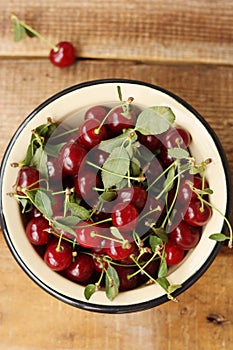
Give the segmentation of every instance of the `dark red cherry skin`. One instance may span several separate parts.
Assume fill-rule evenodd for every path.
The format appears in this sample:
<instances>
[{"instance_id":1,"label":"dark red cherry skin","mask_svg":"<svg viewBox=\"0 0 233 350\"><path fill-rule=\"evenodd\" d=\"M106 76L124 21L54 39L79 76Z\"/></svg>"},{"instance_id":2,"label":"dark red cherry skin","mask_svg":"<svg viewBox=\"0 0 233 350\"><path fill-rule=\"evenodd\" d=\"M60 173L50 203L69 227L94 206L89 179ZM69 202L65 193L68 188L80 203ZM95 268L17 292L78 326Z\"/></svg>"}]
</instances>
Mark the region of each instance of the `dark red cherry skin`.
<instances>
[{"instance_id":1,"label":"dark red cherry skin","mask_svg":"<svg viewBox=\"0 0 233 350\"><path fill-rule=\"evenodd\" d=\"M143 215L145 215L145 218L148 219L148 218L152 219L156 222L158 219L162 214L164 210L165 204L166 203L159 199L157 199L151 194L149 194L147 198L147 201L145 207L143 211Z\"/></svg>"},{"instance_id":2,"label":"dark red cherry skin","mask_svg":"<svg viewBox=\"0 0 233 350\"><path fill-rule=\"evenodd\" d=\"M27 223L26 228L26 234L30 242L34 245L43 245L48 243L49 234L47 230L49 229L49 223L44 217L40 216L32 219Z\"/></svg>"},{"instance_id":3,"label":"dark red cherry skin","mask_svg":"<svg viewBox=\"0 0 233 350\"><path fill-rule=\"evenodd\" d=\"M87 157L89 161L101 167L107 159L109 155L109 153L99 149L97 148L99 147L95 147L88 152L88 157Z\"/></svg>"},{"instance_id":4,"label":"dark red cherry skin","mask_svg":"<svg viewBox=\"0 0 233 350\"><path fill-rule=\"evenodd\" d=\"M150 276L156 278L157 278L157 274L160 262L160 261L161 260L157 259L152 261L143 269L144 270L140 272L139 276L140 284L143 284L147 282L150 278ZM147 274L149 274L150 275L148 276Z\"/></svg>"},{"instance_id":5,"label":"dark red cherry skin","mask_svg":"<svg viewBox=\"0 0 233 350\"><path fill-rule=\"evenodd\" d=\"M100 121L96 119L88 119L83 122L83 123L79 128L78 132L78 136L79 140L84 146L86 148L89 150L100 143L103 140L107 138L107 130L105 125L102 125L99 130L100 122Z\"/></svg>"},{"instance_id":6,"label":"dark red cherry skin","mask_svg":"<svg viewBox=\"0 0 233 350\"><path fill-rule=\"evenodd\" d=\"M179 192L178 196L180 200L183 204L189 204L190 201L195 199L197 198L197 194L192 190L192 185L195 189L200 190L202 190L202 181L203 181L201 177L196 175L191 178L186 178L182 180L179 188ZM204 180L204 185L203 189L208 188L208 184L206 180ZM190 184L191 182L191 188L190 186L189 182Z\"/></svg>"},{"instance_id":7,"label":"dark red cherry skin","mask_svg":"<svg viewBox=\"0 0 233 350\"><path fill-rule=\"evenodd\" d=\"M94 223L90 221L83 221L78 224L74 230L75 230L76 234L76 240L82 247L89 248L101 247L102 239L101 237L97 236L92 236L92 232L97 233L95 234L100 235L102 234L101 230L102 229L97 226L92 224Z\"/></svg>"},{"instance_id":8,"label":"dark red cherry skin","mask_svg":"<svg viewBox=\"0 0 233 350\"><path fill-rule=\"evenodd\" d=\"M113 240L111 240L106 248L106 254L111 258L114 260L122 260L127 258L133 253L136 248L136 246L135 242L132 241L132 237L128 236L125 235L124 238L127 239L128 239L128 243L126 246L122 246L122 244Z\"/></svg>"},{"instance_id":9,"label":"dark red cherry skin","mask_svg":"<svg viewBox=\"0 0 233 350\"><path fill-rule=\"evenodd\" d=\"M93 256L94 269L98 272L101 273L103 269L107 269L108 267L108 262L104 260L103 261L103 256L101 255L97 255L97 254Z\"/></svg>"},{"instance_id":10,"label":"dark red cherry skin","mask_svg":"<svg viewBox=\"0 0 233 350\"><path fill-rule=\"evenodd\" d=\"M166 244L165 250L166 256L166 260L167 266L171 266L175 265L179 263L183 260L185 253L184 249L181 248L174 244L173 242L169 241Z\"/></svg>"},{"instance_id":11,"label":"dark red cherry skin","mask_svg":"<svg viewBox=\"0 0 233 350\"><path fill-rule=\"evenodd\" d=\"M191 141L191 137L188 131L182 128L178 127L174 128L172 128L163 134L162 138L162 142L165 147L169 149L171 148L178 147L185 148L189 147Z\"/></svg>"},{"instance_id":12,"label":"dark red cherry skin","mask_svg":"<svg viewBox=\"0 0 233 350\"><path fill-rule=\"evenodd\" d=\"M157 158L153 158L148 167L146 171L145 170L145 175L147 179L148 185L150 185L160 176L162 177L154 184L154 188L155 187L161 188L165 180L165 175L161 176L164 170L160 162Z\"/></svg>"},{"instance_id":13,"label":"dark red cherry skin","mask_svg":"<svg viewBox=\"0 0 233 350\"><path fill-rule=\"evenodd\" d=\"M197 227L192 227L185 222L186 221L181 221L177 227L172 231L169 234L169 240L170 240L179 247L185 250L189 250L194 248L198 243L200 239L200 231Z\"/></svg>"},{"instance_id":14,"label":"dark red cherry skin","mask_svg":"<svg viewBox=\"0 0 233 350\"><path fill-rule=\"evenodd\" d=\"M75 49L72 43L65 41L61 41L63 42L59 42L56 46L57 50L53 49L50 51L49 58L52 64L56 66L61 68L66 67L72 64L75 60L76 56Z\"/></svg>"},{"instance_id":15,"label":"dark red cherry skin","mask_svg":"<svg viewBox=\"0 0 233 350\"><path fill-rule=\"evenodd\" d=\"M114 109L109 115L107 119L107 125L110 130L116 134L120 134L124 128L134 128L136 120L136 112L137 111L133 110L130 112L131 118L129 119L125 117L122 115L123 111L122 107L117 107L119 108Z\"/></svg>"},{"instance_id":16,"label":"dark red cherry skin","mask_svg":"<svg viewBox=\"0 0 233 350\"><path fill-rule=\"evenodd\" d=\"M115 266L119 279L119 291L121 292L131 290L136 288L139 284L139 278L138 274L129 279L128 276L134 273L137 269L133 268L135 267L123 266Z\"/></svg>"},{"instance_id":17,"label":"dark red cherry skin","mask_svg":"<svg viewBox=\"0 0 233 350\"><path fill-rule=\"evenodd\" d=\"M29 214L29 219L38 218L36 217L41 217L42 215L42 214L37 208L33 206L30 211Z\"/></svg>"},{"instance_id":18,"label":"dark red cherry skin","mask_svg":"<svg viewBox=\"0 0 233 350\"><path fill-rule=\"evenodd\" d=\"M65 272L65 275L71 280L77 282L84 282L88 280L92 275L94 271L94 266L93 259L92 257L82 253L78 253L76 258L75 261L70 264L68 268Z\"/></svg>"},{"instance_id":19,"label":"dark red cherry skin","mask_svg":"<svg viewBox=\"0 0 233 350\"><path fill-rule=\"evenodd\" d=\"M161 144L161 141L155 136L157 135L144 135L140 133L138 133L138 141L152 152L153 152L159 148Z\"/></svg>"},{"instance_id":20,"label":"dark red cherry skin","mask_svg":"<svg viewBox=\"0 0 233 350\"><path fill-rule=\"evenodd\" d=\"M54 181L58 181L62 179L62 173L61 164L59 162L58 158L54 157L48 157L47 165L48 171L49 182L50 180Z\"/></svg>"},{"instance_id":21,"label":"dark red cherry skin","mask_svg":"<svg viewBox=\"0 0 233 350\"><path fill-rule=\"evenodd\" d=\"M101 187L101 180L99 176L96 172L88 170L80 170L78 176L76 176L74 182L75 192L80 196L87 202L91 200L96 199L98 196L98 192L92 188L97 187L97 188Z\"/></svg>"},{"instance_id":22,"label":"dark red cherry skin","mask_svg":"<svg viewBox=\"0 0 233 350\"><path fill-rule=\"evenodd\" d=\"M65 144L62 149L59 156L59 161L61 164L63 173L69 175L74 175L78 174L79 169L82 162L87 153L87 150L82 146L78 143L74 142L70 142L70 143Z\"/></svg>"},{"instance_id":23,"label":"dark red cherry skin","mask_svg":"<svg viewBox=\"0 0 233 350\"><path fill-rule=\"evenodd\" d=\"M127 232L132 230L137 226L138 220L138 214L139 216L137 209L131 204L119 203L114 206L112 210L112 214L111 216L113 225L118 228L121 232Z\"/></svg>"},{"instance_id":24,"label":"dark red cherry skin","mask_svg":"<svg viewBox=\"0 0 233 350\"><path fill-rule=\"evenodd\" d=\"M46 263L52 270L57 271L61 271L66 270L71 263L72 261L72 246L67 242L62 240L59 247L58 242L57 240L52 240L52 242L47 245L44 257L45 264Z\"/></svg>"},{"instance_id":25,"label":"dark red cherry skin","mask_svg":"<svg viewBox=\"0 0 233 350\"><path fill-rule=\"evenodd\" d=\"M130 203L135 206L138 211L140 211L144 208L147 198L147 192L142 187L138 186L134 186L132 187L126 187L118 191L117 198L117 202L120 203Z\"/></svg>"},{"instance_id":26,"label":"dark red cherry skin","mask_svg":"<svg viewBox=\"0 0 233 350\"><path fill-rule=\"evenodd\" d=\"M95 105L97 106L90 107L86 112L84 116L84 118L85 120L90 119L96 119L102 122L102 121L108 112L110 110L107 107L99 105Z\"/></svg>"},{"instance_id":27,"label":"dark red cherry skin","mask_svg":"<svg viewBox=\"0 0 233 350\"><path fill-rule=\"evenodd\" d=\"M15 185L16 190L17 194L22 195L24 195L22 189L26 189L26 188L30 190L39 187L39 181L38 183L40 176L38 170L37 170L34 168L26 166L23 167L19 169Z\"/></svg>"},{"instance_id":28,"label":"dark red cherry skin","mask_svg":"<svg viewBox=\"0 0 233 350\"><path fill-rule=\"evenodd\" d=\"M201 201L198 199L194 199L193 201L192 199L185 214L184 215L184 221L185 221L192 226L204 226L209 220L212 214L212 210L209 206L204 203L203 207L203 211L202 208Z\"/></svg>"}]
</instances>

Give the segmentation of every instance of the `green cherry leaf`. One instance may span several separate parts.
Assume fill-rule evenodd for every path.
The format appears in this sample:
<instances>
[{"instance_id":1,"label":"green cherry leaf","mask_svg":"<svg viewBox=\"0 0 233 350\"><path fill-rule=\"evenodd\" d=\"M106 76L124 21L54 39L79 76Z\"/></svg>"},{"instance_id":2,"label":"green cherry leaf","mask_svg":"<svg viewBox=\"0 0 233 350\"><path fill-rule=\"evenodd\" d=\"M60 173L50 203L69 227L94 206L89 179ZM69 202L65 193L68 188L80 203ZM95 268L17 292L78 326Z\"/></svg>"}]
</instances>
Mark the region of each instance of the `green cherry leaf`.
<instances>
[{"instance_id":1,"label":"green cherry leaf","mask_svg":"<svg viewBox=\"0 0 233 350\"><path fill-rule=\"evenodd\" d=\"M76 216L65 216L67 217L63 216L65 217L61 217L56 220L59 223L63 225L71 227L75 227L81 220Z\"/></svg>"},{"instance_id":2,"label":"green cherry leaf","mask_svg":"<svg viewBox=\"0 0 233 350\"><path fill-rule=\"evenodd\" d=\"M172 189L174 184L175 170L175 166L172 166L169 170L167 174L166 180L165 180L164 184L164 188L166 188L166 192L168 192Z\"/></svg>"},{"instance_id":3,"label":"green cherry leaf","mask_svg":"<svg viewBox=\"0 0 233 350\"><path fill-rule=\"evenodd\" d=\"M168 235L164 229L165 228L159 227L158 228L152 227L153 232L164 242L166 243L168 240Z\"/></svg>"},{"instance_id":4,"label":"green cherry leaf","mask_svg":"<svg viewBox=\"0 0 233 350\"><path fill-rule=\"evenodd\" d=\"M73 202L69 202L68 204L68 208L70 209L73 216L77 217L81 220L86 220L90 218L90 214L89 210L82 206L78 204Z\"/></svg>"},{"instance_id":5,"label":"green cherry leaf","mask_svg":"<svg viewBox=\"0 0 233 350\"><path fill-rule=\"evenodd\" d=\"M182 287L183 286L179 284L175 284L173 285L169 285L168 288L168 293L172 293L178 289Z\"/></svg>"},{"instance_id":6,"label":"green cherry leaf","mask_svg":"<svg viewBox=\"0 0 233 350\"><path fill-rule=\"evenodd\" d=\"M126 141L129 136L130 132L132 132L132 129L128 129L127 131L113 138L106 140L101 141L99 145L98 146L99 149L104 151L110 153L117 147L119 147Z\"/></svg>"},{"instance_id":7,"label":"green cherry leaf","mask_svg":"<svg viewBox=\"0 0 233 350\"><path fill-rule=\"evenodd\" d=\"M55 229L58 229L64 232L67 232L71 234L75 237L76 237L76 232L70 227L69 226L62 223L59 221L63 218L60 218L58 222L58 220L54 220L51 222L51 226Z\"/></svg>"},{"instance_id":8,"label":"green cherry leaf","mask_svg":"<svg viewBox=\"0 0 233 350\"><path fill-rule=\"evenodd\" d=\"M109 202L115 199L116 197L116 193L118 192L114 191L106 191L102 193L99 197L99 199L103 201L104 202Z\"/></svg>"},{"instance_id":9,"label":"green cherry leaf","mask_svg":"<svg viewBox=\"0 0 233 350\"><path fill-rule=\"evenodd\" d=\"M168 130L170 126L174 123L175 119L175 116L173 112L170 107L162 106L153 106L155 107L151 107L147 108L140 113L137 120L136 124L135 129L145 135L157 135L162 133Z\"/></svg>"},{"instance_id":10,"label":"green cherry leaf","mask_svg":"<svg viewBox=\"0 0 233 350\"><path fill-rule=\"evenodd\" d=\"M122 235L120 231L119 231L117 227L113 226L111 226L110 229L111 234L116 238L121 240L124 241L125 239Z\"/></svg>"},{"instance_id":11,"label":"green cherry leaf","mask_svg":"<svg viewBox=\"0 0 233 350\"><path fill-rule=\"evenodd\" d=\"M155 252L157 246L163 243L163 241L161 240L162 239L156 236L150 236L149 241L152 251Z\"/></svg>"},{"instance_id":12,"label":"green cherry leaf","mask_svg":"<svg viewBox=\"0 0 233 350\"><path fill-rule=\"evenodd\" d=\"M211 235L210 234L209 238L216 241L221 242L225 241L226 240L230 238L228 237L224 234L218 233L216 233Z\"/></svg>"},{"instance_id":13,"label":"green cherry leaf","mask_svg":"<svg viewBox=\"0 0 233 350\"><path fill-rule=\"evenodd\" d=\"M26 35L31 38L36 37L35 33L26 28L24 28L25 30Z\"/></svg>"},{"instance_id":14,"label":"green cherry leaf","mask_svg":"<svg viewBox=\"0 0 233 350\"><path fill-rule=\"evenodd\" d=\"M35 205L47 218L51 218L53 214L52 206L52 202L50 194L42 190L37 190L35 196Z\"/></svg>"},{"instance_id":15,"label":"green cherry leaf","mask_svg":"<svg viewBox=\"0 0 233 350\"><path fill-rule=\"evenodd\" d=\"M99 149L109 153L111 152L117 147L121 146L123 142L127 139L127 135L123 134L120 135L114 138L102 141L100 143L98 147Z\"/></svg>"},{"instance_id":16,"label":"green cherry leaf","mask_svg":"<svg viewBox=\"0 0 233 350\"><path fill-rule=\"evenodd\" d=\"M116 147L111 153L107 159L104 163L102 169L102 178L104 186L104 188L109 188L119 183L126 174L128 172L130 163L130 159L129 155L127 151L124 147Z\"/></svg>"},{"instance_id":17,"label":"green cherry leaf","mask_svg":"<svg viewBox=\"0 0 233 350\"><path fill-rule=\"evenodd\" d=\"M170 285L170 284L166 277L160 277L156 279L156 282L167 292Z\"/></svg>"},{"instance_id":18,"label":"green cherry leaf","mask_svg":"<svg viewBox=\"0 0 233 350\"><path fill-rule=\"evenodd\" d=\"M25 29L18 20L15 19L13 22L13 39L15 42L19 42L21 40L25 37L26 31Z\"/></svg>"},{"instance_id":19,"label":"green cherry leaf","mask_svg":"<svg viewBox=\"0 0 233 350\"><path fill-rule=\"evenodd\" d=\"M168 155L173 158L178 159L186 159L190 157L190 155L188 151L182 148L177 147L173 147L175 148L168 149Z\"/></svg>"},{"instance_id":20,"label":"green cherry leaf","mask_svg":"<svg viewBox=\"0 0 233 350\"><path fill-rule=\"evenodd\" d=\"M109 265L106 271L105 280L106 295L108 298L108 299L112 301L119 293L119 286L120 284L118 275L116 269L114 268L109 264Z\"/></svg>"},{"instance_id":21,"label":"green cherry leaf","mask_svg":"<svg viewBox=\"0 0 233 350\"><path fill-rule=\"evenodd\" d=\"M167 274L168 269L167 266L166 259L162 259L160 264L158 274L158 278L162 278L166 276Z\"/></svg>"},{"instance_id":22,"label":"green cherry leaf","mask_svg":"<svg viewBox=\"0 0 233 350\"><path fill-rule=\"evenodd\" d=\"M95 284L89 284L85 287L84 291L84 295L87 300L89 300L92 295L96 292L96 288Z\"/></svg>"}]
</instances>

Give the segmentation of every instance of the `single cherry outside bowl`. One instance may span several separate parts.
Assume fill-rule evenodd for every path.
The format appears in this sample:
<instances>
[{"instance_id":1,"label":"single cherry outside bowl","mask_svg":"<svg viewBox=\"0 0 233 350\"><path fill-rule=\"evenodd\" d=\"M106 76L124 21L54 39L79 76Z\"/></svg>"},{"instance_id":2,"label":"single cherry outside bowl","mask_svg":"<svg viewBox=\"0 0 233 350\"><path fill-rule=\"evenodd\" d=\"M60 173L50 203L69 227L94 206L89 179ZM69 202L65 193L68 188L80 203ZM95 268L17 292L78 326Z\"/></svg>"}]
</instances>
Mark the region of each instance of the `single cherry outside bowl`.
<instances>
[{"instance_id":1,"label":"single cherry outside bowl","mask_svg":"<svg viewBox=\"0 0 233 350\"><path fill-rule=\"evenodd\" d=\"M120 86L124 98L133 97L136 104L147 107L158 105L169 106L176 116L177 124L188 130L192 136L190 151L197 161L202 161L208 158L212 159L211 166L207 167L206 175L209 185L213 192L211 196L211 202L227 217L229 217L231 190L229 170L224 152L217 136L202 116L183 100L174 94L160 87L135 80L109 79L105 80L91 81L73 86L56 94L37 107L24 121L19 127L10 141L2 160L1 171L1 223L5 239L15 259L28 276L39 286L53 296L75 307L91 311L106 313L124 313L145 310L160 305L168 300L165 292L157 285L150 285L125 292L121 292L112 302L108 299L103 291L96 292L88 301L84 296L84 287L68 280L52 270L46 265L27 239L19 207L16 200L7 195L11 190L16 178L18 169L10 166L11 163L24 159L32 130L46 121L48 117L52 117L55 121L63 121L70 116L77 115L79 111L95 105L110 104L118 101L117 86ZM176 296L183 292L198 280L211 264L219 251L221 244L209 239L210 234L225 231L224 218L213 210L213 215L203 230L200 242L193 250L189 252L181 264L177 267L170 269L168 276L170 283L183 285L173 294ZM81 116L75 121L80 124Z\"/></svg>"}]
</instances>

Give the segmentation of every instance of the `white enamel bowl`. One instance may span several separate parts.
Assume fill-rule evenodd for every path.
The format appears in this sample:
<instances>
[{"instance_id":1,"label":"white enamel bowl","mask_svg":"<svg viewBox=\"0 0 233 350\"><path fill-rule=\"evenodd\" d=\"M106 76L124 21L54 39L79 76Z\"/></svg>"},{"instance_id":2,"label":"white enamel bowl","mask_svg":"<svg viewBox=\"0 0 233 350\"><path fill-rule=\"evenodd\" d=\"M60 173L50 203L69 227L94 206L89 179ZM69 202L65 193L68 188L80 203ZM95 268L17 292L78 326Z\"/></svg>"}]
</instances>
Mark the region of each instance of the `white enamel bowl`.
<instances>
[{"instance_id":1,"label":"white enamel bowl","mask_svg":"<svg viewBox=\"0 0 233 350\"><path fill-rule=\"evenodd\" d=\"M48 268L29 242L26 237L18 205L15 200L7 195L15 181L18 169L13 168L9 165L13 162L21 161L24 157L32 129L45 122L48 116L52 117L56 122L76 114L85 108L95 105L112 103L118 101L117 86L121 87L123 96L127 98L133 96L136 104L147 106L164 105L171 107L176 117L177 123L187 129L192 134L191 152L195 157L197 161L202 161L208 158L212 158L212 163L207 169L206 175L210 186L215 193L211 196L211 201L223 213L228 217L230 210L230 177L225 155L219 141L214 132L203 118L187 103L172 93L156 86L141 82L129 80L115 80L91 81L71 87L53 96L43 103L32 112L19 127L9 144L4 155L1 168L1 219L3 232L7 243L15 259L31 279L47 292L61 300L76 307L92 311L107 313L122 313L140 311L160 305L168 300L163 290L158 285L152 285L121 293L112 301L108 300L103 291L96 292L88 302L84 297L84 288L66 279ZM200 241L196 248L189 253L179 266L170 272L168 278L171 283L183 285L173 294L176 296L184 291L199 279L211 264L218 252L220 244L208 238L210 234L224 231L224 220L215 210L211 218L205 227Z\"/></svg>"}]
</instances>

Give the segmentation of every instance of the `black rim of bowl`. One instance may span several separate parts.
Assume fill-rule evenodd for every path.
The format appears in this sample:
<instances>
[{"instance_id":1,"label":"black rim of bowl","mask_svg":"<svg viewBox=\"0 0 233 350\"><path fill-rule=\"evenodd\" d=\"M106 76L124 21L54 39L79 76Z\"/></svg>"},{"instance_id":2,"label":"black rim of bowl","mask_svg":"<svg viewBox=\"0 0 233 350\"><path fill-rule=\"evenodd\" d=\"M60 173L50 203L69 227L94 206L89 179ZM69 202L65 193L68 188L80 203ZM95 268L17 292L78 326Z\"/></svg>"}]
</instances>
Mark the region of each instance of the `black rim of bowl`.
<instances>
[{"instance_id":1,"label":"black rim of bowl","mask_svg":"<svg viewBox=\"0 0 233 350\"><path fill-rule=\"evenodd\" d=\"M145 86L162 92L168 95L178 102L195 115L208 131L212 138L221 157L226 179L227 194L226 217L229 217L231 209L231 177L225 153L219 140L216 134L205 120L196 110L180 97L173 93L159 86L141 81L126 79L103 79L99 80L94 80L74 85L59 92L46 100L31 112L17 129L6 149L2 162L0 172L0 179L3 178L7 160L17 138L27 123L42 109L49 104L62 96L75 90L94 85L117 83L124 83ZM5 240L14 258L27 275L39 286L51 295L66 303L78 308L90 311L102 313L114 313L116 314L143 311L160 305L168 301L167 295L141 303L125 305L116 305L112 306L90 303L77 300L62 294L53 289L40 280L40 278L36 276L24 262L16 250L11 240L5 220L4 215L2 201L2 182L1 180L0 195L0 212L1 224ZM199 279L209 267L218 253L221 246L220 242L217 241L210 255L198 271L193 274L190 278L183 283L181 288L174 292L172 296L176 297L185 291ZM223 224L222 232L226 232L227 226Z\"/></svg>"}]
</instances>

